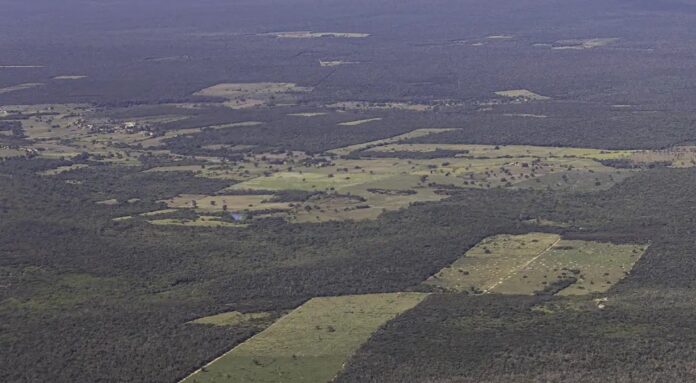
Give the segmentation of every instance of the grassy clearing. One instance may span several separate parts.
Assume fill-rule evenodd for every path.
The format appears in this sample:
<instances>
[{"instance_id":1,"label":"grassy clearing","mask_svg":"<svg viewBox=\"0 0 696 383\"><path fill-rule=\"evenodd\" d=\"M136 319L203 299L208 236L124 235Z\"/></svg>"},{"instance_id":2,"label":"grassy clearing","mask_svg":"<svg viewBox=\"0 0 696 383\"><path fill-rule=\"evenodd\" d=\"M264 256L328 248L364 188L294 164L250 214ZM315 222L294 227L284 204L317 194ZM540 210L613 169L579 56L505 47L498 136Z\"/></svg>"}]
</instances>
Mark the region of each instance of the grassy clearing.
<instances>
[{"instance_id":1,"label":"grassy clearing","mask_svg":"<svg viewBox=\"0 0 696 383\"><path fill-rule=\"evenodd\" d=\"M88 77L84 75L60 75L62 76L58 76L51 78L54 80L78 80L83 79Z\"/></svg>"},{"instance_id":2,"label":"grassy clearing","mask_svg":"<svg viewBox=\"0 0 696 383\"><path fill-rule=\"evenodd\" d=\"M18 149L0 148L0 158L7 158L22 157L26 155L27 153L26 151Z\"/></svg>"},{"instance_id":3,"label":"grassy clearing","mask_svg":"<svg viewBox=\"0 0 696 383\"><path fill-rule=\"evenodd\" d=\"M517 293L530 294L543 289L554 282L573 277L578 280L559 292L558 295L581 295L593 293L604 292L627 275L646 249L646 245L629 244L621 245L588 241L580 241L562 240L540 258L528 265L492 291L502 293Z\"/></svg>"},{"instance_id":4,"label":"grassy clearing","mask_svg":"<svg viewBox=\"0 0 696 383\"><path fill-rule=\"evenodd\" d=\"M75 170L82 169L88 167L88 165L84 164L72 164L74 165L65 166L61 166L54 169L50 169L45 171L40 172L37 174L44 176L49 176L56 175L68 172Z\"/></svg>"},{"instance_id":5,"label":"grassy clearing","mask_svg":"<svg viewBox=\"0 0 696 383\"><path fill-rule=\"evenodd\" d=\"M296 113L288 114L289 116L300 117L314 117L326 115L328 113L322 112L306 112L304 113Z\"/></svg>"},{"instance_id":6,"label":"grassy clearing","mask_svg":"<svg viewBox=\"0 0 696 383\"><path fill-rule=\"evenodd\" d=\"M497 287L501 283L524 267L549 248L560 239L559 235L542 233L532 233L523 235L499 235L485 239L468 251L465 255L424 282L425 284L439 288L446 291L462 292L467 291L478 293L486 292Z\"/></svg>"},{"instance_id":7,"label":"grassy clearing","mask_svg":"<svg viewBox=\"0 0 696 383\"><path fill-rule=\"evenodd\" d=\"M646 249L645 245L629 244L621 245L588 241L561 240L557 234L535 233L522 235L498 235L484 240L468 251L465 255L424 282L426 284L447 291L482 293L521 294L531 294L550 289L560 295L580 295L604 292L627 275Z\"/></svg>"},{"instance_id":8,"label":"grassy clearing","mask_svg":"<svg viewBox=\"0 0 696 383\"><path fill-rule=\"evenodd\" d=\"M453 130L454 129L419 129L400 135L380 140L373 141L330 150L327 152L337 155L346 155L357 150L362 150L386 144L396 143L400 141L404 141L409 139L421 137Z\"/></svg>"},{"instance_id":9,"label":"grassy clearing","mask_svg":"<svg viewBox=\"0 0 696 383\"><path fill-rule=\"evenodd\" d=\"M116 199L106 199L108 200L104 200L96 202L96 204L103 205L112 206L120 204L118 203L120 202Z\"/></svg>"},{"instance_id":10,"label":"grassy clearing","mask_svg":"<svg viewBox=\"0 0 696 383\"><path fill-rule=\"evenodd\" d=\"M271 318L272 314L267 312L249 313L243 313L236 311L226 312L206 317L199 318L190 322L192 324L197 324L221 326L234 326L253 321L265 320Z\"/></svg>"},{"instance_id":11,"label":"grassy clearing","mask_svg":"<svg viewBox=\"0 0 696 383\"><path fill-rule=\"evenodd\" d=\"M273 103L293 103L299 94L312 91L312 87L302 87L292 83L275 83L267 82L265 83L225 83L212 86L199 91L193 94L198 96L217 97L227 99L225 106L235 109L241 109L257 107L267 105Z\"/></svg>"},{"instance_id":12,"label":"grassy clearing","mask_svg":"<svg viewBox=\"0 0 696 383\"><path fill-rule=\"evenodd\" d=\"M364 101L345 101L327 105L328 108L344 110L356 110L360 111L379 110L404 110L422 112L432 110L434 106L433 105L412 103L394 102L389 102L379 103Z\"/></svg>"},{"instance_id":13,"label":"grassy clearing","mask_svg":"<svg viewBox=\"0 0 696 383\"><path fill-rule=\"evenodd\" d=\"M620 40L619 38L591 38L589 39L583 39L561 40L557 41L552 47L552 49L557 50L578 50L591 49L608 45L616 42Z\"/></svg>"},{"instance_id":14,"label":"grassy clearing","mask_svg":"<svg viewBox=\"0 0 696 383\"><path fill-rule=\"evenodd\" d=\"M671 167L683 168L696 166L696 146L678 146L662 150L643 150L633 152L629 159L632 162L637 165L648 165L656 163L667 164Z\"/></svg>"},{"instance_id":15,"label":"grassy clearing","mask_svg":"<svg viewBox=\"0 0 696 383\"><path fill-rule=\"evenodd\" d=\"M20 84L13 86L2 88L0 88L0 94L4 94L33 88L41 86L42 86L46 85L42 83L22 83L24 84Z\"/></svg>"},{"instance_id":16,"label":"grassy clearing","mask_svg":"<svg viewBox=\"0 0 696 383\"><path fill-rule=\"evenodd\" d=\"M212 362L204 368L184 379L185 383L202 382L327 382L334 378L351 355L383 324L420 303L428 294L415 293L391 293L351 296L314 298L281 319L262 332Z\"/></svg>"},{"instance_id":17,"label":"grassy clearing","mask_svg":"<svg viewBox=\"0 0 696 383\"><path fill-rule=\"evenodd\" d=\"M236 190L303 190L308 191L341 190L348 187L358 185L384 177L380 175L365 173L337 174L330 178L331 173L327 169L322 172L318 171L314 172L281 172L275 173L267 177L260 177L238 184L234 185L229 189Z\"/></svg>"},{"instance_id":18,"label":"grassy clearing","mask_svg":"<svg viewBox=\"0 0 696 383\"><path fill-rule=\"evenodd\" d=\"M185 194L163 201L170 208L190 208L203 213L230 211L230 212L239 211L276 210L285 210L290 208L289 203L266 202L274 196L272 195L224 195L212 196L189 194Z\"/></svg>"},{"instance_id":19,"label":"grassy clearing","mask_svg":"<svg viewBox=\"0 0 696 383\"><path fill-rule=\"evenodd\" d=\"M637 151L625 150L607 150L587 148L555 147L534 146L526 145L506 145L502 146L492 145L448 144L413 144L393 143L391 144L383 145L372 148L368 151L381 152L419 152L426 153L441 150L466 152L466 156L477 158L499 158L522 157L551 158L556 158L575 157L602 160L625 158L633 155Z\"/></svg>"},{"instance_id":20,"label":"grassy clearing","mask_svg":"<svg viewBox=\"0 0 696 383\"><path fill-rule=\"evenodd\" d=\"M365 119L350 121L339 123L337 124L340 126L355 126L362 125L368 123L382 120L382 118L368 118L370 119Z\"/></svg>"},{"instance_id":21,"label":"grassy clearing","mask_svg":"<svg viewBox=\"0 0 696 383\"><path fill-rule=\"evenodd\" d=\"M320 60L319 62L321 67L334 67L344 65L357 64L360 62L346 61L337 60L331 61L324 61Z\"/></svg>"},{"instance_id":22,"label":"grassy clearing","mask_svg":"<svg viewBox=\"0 0 696 383\"><path fill-rule=\"evenodd\" d=\"M219 216L200 216L195 219L160 219L147 221L151 224L161 226L175 226L198 227L213 227L217 228L224 227L233 227L237 228L244 227L248 225L233 222L221 221Z\"/></svg>"},{"instance_id":23,"label":"grassy clearing","mask_svg":"<svg viewBox=\"0 0 696 383\"><path fill-rule=\"evenodd\" d=\"M273 32L269 33L261 34L261 36L270 36L278 38L293 39L301 39L324 38L330 37L333 38L365 38L371 35L366 33L342 32L322 32L300 31L289 31L287 32Z\"/></svg>"},{"instance_id":24,"label":"grassy clearing","mask_svg":"<svg viewBox=\"0 0 696 383\"><path fill-rule=\"evenodd\" d=\"M514 90L510 90L498 91L494 93L499 96L504 97L515 99L521 99L533 101L540 101L549 100L550 97L540 95L531 91L524 89L518 89Z\"/></svg>"}]
</instances>

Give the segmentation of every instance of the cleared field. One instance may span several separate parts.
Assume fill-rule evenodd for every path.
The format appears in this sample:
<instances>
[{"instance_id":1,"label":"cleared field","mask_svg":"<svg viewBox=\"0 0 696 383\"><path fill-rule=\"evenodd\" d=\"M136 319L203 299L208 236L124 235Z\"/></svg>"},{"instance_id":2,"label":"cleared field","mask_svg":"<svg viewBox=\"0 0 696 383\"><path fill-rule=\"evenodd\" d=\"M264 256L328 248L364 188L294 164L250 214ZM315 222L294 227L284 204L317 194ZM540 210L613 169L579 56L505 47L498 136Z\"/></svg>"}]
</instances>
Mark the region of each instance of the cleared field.
<instances>
[{"instance_id":1,"label":"cleared field","mask_svg":"<svg viewBox=\"0 0 696 383\"><path fill-rule=\"evenodd\" d=\"M363 184L369 181L375 180L385 177L381 175L365 173L337 174L331 178L329 171L317 172L281 172L275 173L267 177L259 177L232 186L229 190L300 190L311 191L340 190L347 187Z\"/></svg>"},{"instance_id":2,"label":"cleared field","mask_svg":"<svg viewBox=\"0 0 696 383\"><path fill-rule=\"evenodd\" d=\"M164 201L169 208L191 208L204 213L231 211L229 212L241 211L272 210L286 210L291 208L288 203L265 202L271 199L274 195L226 195L212 196L188 194L184 194Z\"/></svg>"},{"instance_id":3,"label":"cleared field","mask_svg":"<svg viewBox=\"0 0 696 383\"><path fill-rule=\"evenodd\" d=\"M552 49L557 50L578 50L591 49L608 45L616 42L620 40L619 38L592 38L588 39L582 39L560 40L553 45Z\"/></svg>"},{"instance_id":4,"label":"cleared field","mask_svg":"<svg viewBox=\"0 0 696 383\"><path fill-rule=\"evenodd\" d=\"M197 324L221 326L234 326L253 321L265 320L271 318L271 313L266 312L250 313L243 313L235 311L218 314L206 317L199 318L190 322L192 324Z\"/></svg>"},{"instance_id":5,"label":"cleared field","mask_svg":"<svg viewBox=\"0 0 696 383\"><path fill-rule=\"evenodd\" d=\"M532 233L523 235L498 235L484 240L468 251L465 255L424 282L427 285L434 286L446 291L481 293L524 294L529 295L546 290L562 295L581 295L593 293L604 292L627 275L646 249L646 245L601 243L600 242L563 240L556 234Z\"/></svg>"},{"instance_id":6,"label":"cleared field","mask_svg":"<svg viewBox=\"0 0 696 383\"><path fill-rule=\"evenodd\" d=\"M0 94L3 94L18 91L29 89L41 86L42 86L46 85L42 83L22 83L24 84L20 84L8 87L2 88L0 88Z\"/></svg>"},{"instance_id":7,"label":"cleared field","mask_svg":"<svg viewBox=\"0 0 696 383\"><path fill-rule=\"evenodd\" d=\"M532 233L523 235L499 235L485 239L468 251L465 255L424 282L425 284L437 287L446 291L454 291L459 292L468 291L480 293L484 293L496 288L512 275L516 273L549 249L560 240L560 236L554 234L538 233Z\"/></svg>"},{"instance_id":8,"label":"cleared field","mask_svg":"<svg viewBox=\"0 0 696 383\"><path fill-rule=\"evenodd\" d=\"M0 65L0 69L30 69L45 68L45 66L41 65Z\"/></svg>"},{"instance_id":9,"label":"cleared field","mask_svg":"<svg viewBox=\"0 0 696 383\"><path fill-rule=\"evenodd\" d=\"M496 95L509 98L518 99L523 99L527 100L538 101L549 100L550 97L540 95L534 92L530 91L526 89L518 89L514 90L509 90L499 91L495 92Z\"/></svg>"},{"instance_id":10,"label":"cleared field","mask_svg":"<svg viewBox=\"0 0 696 383\"><path fill-rule=\"evenodd\" d=\"M270 36L278 38L299 39L324 38L324 37L341 38L365 38L371 35L366 33L342 32L322 32L300 31L290 31L288 32L274 32L262 34L260 35L265 36Z\"/></svg>"},{"instance_id":11,"label":"cleared field","mask_svg":"<svg viewBox=\"0 0 696 383\"><path fill-rule=\"evenodd\" d=\"M454 129L418 129L413 131L400 135L380 140L372 141L360 144L353 145L335 149L329 150L328 153L339 155L346 155L357 150L362 150L381 145L389 144L414 138L426 136L433 134L441 133L453 130Z\"/></svg>"},{"instance_id":12,"label":"cleared field","mask_svg":"<svg viewBox=\"0 0 696 383\"><path fill-rule=\"evenodd\" d=\"M328 113L322 112L306 112L304 113L296 113L288 114L289 116L302 117L314 117L326 115Z\"/></svg>"},{"instance_id":13,"label":"cleared field","mask_svg":"<svg viewBox=\"0 0 696 383\"><path fill-rule=\"evenodd\" d=\"M84 164L73 164L73 165L57 167L58 168L48 170L41 172L38 173L39 175L46 176L56 175L68 172L75 170L82 169L88 167L88 165Z\"/></svg>"},{"instance_id":14,"label":"cleared field","mask_svg":"<svg viewBox=\"0 0 696 383\"><path fill-rule=\"evenodd\" d=\"M333 379L351 355L382 325L421 302L428 295L417 293L390 293L352 296L314 298L282 318L262 332L233 349L183 380L188 383L199 382L327 382Z\"/></svg>"},{"instance_id":15,"label":"cleared field","mask_svg":"<svg viewBox=\"0 0 696 383\"><path fill-rule=\"evenodd\" d=\"M604 292L627 275L647 248L645 245L631 244L621 245L588 241L580 241L562 240L541 257L516 273L492 291L497 293L510 294L517 293L530 294L543 289L552 283L573 277L576 281L560 291L557 295L581 295L593 293Z\"/></svg>"},{"instance_id":16,"label":"cleared field","mask_svg":"<svg viewBox=\"0 0 696 383\"><path fill-rule=\"evenodd\" d=\"M403 110L423 112L428 111L433 109L433 105L421 104L414 103L392 102L377 103L365 101L345 101L327 105L328 108L346 110L358 110L362 111L373 110Z\"/></svg>"},{"instance_id":17,"label":"cleared field","mask_svg":"<svg viewBox=\"0 0 696 383\"><path fill-rule=\"evenodd\" d=\"M16 149L0 148L0 158L9 158L25 156L28 153L24 150Z\"/></svg>"},{"instance_id":18,"label":"cleared field","mask_svg":"<svg viewBox=\"0 0 696 383\"><path fill-rule=\"evenodd\" d=\"M103 205L111 206L120 204L118 203L120 202L116 199L106 199L108 200L104 200L96 202L96 204Z\"/></svg>"},{"instance_id":19,"label":"cleared field","mask_svg":"<svg viewBox=\"0 0 696 383\"><path fill-rule=\"evenodd\" d=\"M637 165L647 165L655 163L659 163L670 164L668 166L682 168L696 166L696 147L692 146L680 146L661 150L657 150L635 151L628 159Z\"/></svg>"},{"instance_id":20,"label":"cleared field","mask_svg":"<svg viewBox=\"0 0 696 383\"><path fill-rule=\"evenodd\" d=\"M219 216L200 216L195 219L166 219L152 220L148 221L150 224L162 226L176 226L199 227L238 227L246 227L246 225L233 222L221 221Z\"/></svg>"},{"instance_id":21,"label":"cleared field","mask_svg":"<svg viewBox=\"0 0 696 383\"><path fill-rule=\"evenodd\" d=\"M331 61L324 61L320 60L319 62L321 67L334 67L342 65L358 64L358 62L346 61L337 60Z\"/></svg>"},{"instance_id":22,"label":"cleared field","mask_svg":"<svg viewBox=\"0 0 696 383\"><path fill-rule=\"evenodd\" d=\"M368 118L370 119L365 119L350 121L339 123L338 124L338 125L343 126L355 126L364 124L368 123L382 120L382 118Z\"/></svg>"},{"instance_id":23,"label":"cleared field","mask_svg":"<svg viewBox=\"0 0 696 383\"><path fill-rule=\"evenodd\" d=\"M302 93L311 92L313 88L299 86L293 83L277 83L268 82L264 83L225 83L212 86L199 91L193 94L198 96L217 97L228 99L224 106L235 109L242 109L263 106L272 103L291 103L295 101L296 96Z\"/></svg>"},{"instance_id":24,"label":"cleared field","mask_svg":"<svg viewBox=\"0 0 696 383\"><path fill-rule=\"evenodd\" d=\"M87 78L87 76L83 75L60 75L62 76L58 76L51 78L54 80L77 80Z\"/></svg>"},{"instance_id":25,"label":"cleared field","mask_svg":"<svg viewBox=\"0 0 696 383\"><path fill-rule=\"evenodd\" d=\"M377 146L368 150L367 152L420 152L425 153L441 150L466 152L466 155L475 158L495 158L528 157L546 158L553 157L561 158L566 157L575 157L599 160L616 159L628 157L636 153L636 151L624 150L608 150L585 148L559 147L552 147L521 145L506 145L502 146L490 145L452 144L412 144L392 143L392 144Z\"/></svg>"}]
</instances>

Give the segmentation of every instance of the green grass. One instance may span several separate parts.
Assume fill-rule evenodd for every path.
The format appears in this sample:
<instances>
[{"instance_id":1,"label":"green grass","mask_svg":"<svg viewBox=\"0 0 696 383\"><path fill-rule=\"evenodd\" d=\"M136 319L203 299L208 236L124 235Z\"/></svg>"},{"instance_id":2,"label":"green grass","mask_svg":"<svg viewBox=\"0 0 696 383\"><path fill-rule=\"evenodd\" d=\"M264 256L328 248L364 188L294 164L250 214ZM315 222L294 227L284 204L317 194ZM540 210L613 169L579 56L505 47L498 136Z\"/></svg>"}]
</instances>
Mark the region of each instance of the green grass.
<instances>
[{"instance_id":1,"label":"green grass","mask_svg":"<svg viewBox=\"0 0 696 383\"><path fill-rule=\"evenodd\" d=\"M518 272L496 288L493 292L510 294L514 293L531 294L536 291L543 290L547 285L565 277L577 278L577 282L560 291L557 295L580 295L604 292L623 278L630 272L633 266L644 253L646 246L634 244L617 244L588 241L562 240L548 252Z\"/></svg>"},{"instance_id":2,"label":"green grass","mask_svg":"<svg viewBox=\"0 0 696 383\"><path fill-rule=\"evenodd\" d=\"M557 295L580 295L604 292L627 275L644 252L647 246L635 244L617 244L588 241L561 240L557 234L537 233L530 233L523 235L498 235L485 239L452 264L431 277L423 283L446 291L482 293L521 294L529 295L542 290L563 279L574 279L577 281L559 291Z\"/></svg>"},{"instance_id":3,"label":"green grass","mask_svg":"<svg viewBox=\"0 0 696 383\"><path fill-rule=\"evenodd\" d=\"M264 320L270 318L271 314L267 312L249 313L243 313L236 311L226 312L206 317L199 318L188 323L205 325L226 326L233 326L257 320Z\"/></svg>"},{"instance_id":4,"label":"green grass","mask_svg":"<svg viewBox=\"0 0 696 383\"><path fill-rule=\"evenodd\" d=\"M437 287L446 291L464 292L462 291L483 292L496 288L501 282L522 268L560 239L559 235L542 233L531 233L522 235L498 235L483 240L450 266L445 268L423 283Z\"/></svg>"},{"instance_id":5,"label":"green grass","mask_svg":"<svg viewBox=\"0 0 696 383\"><path fill-rule=\"evenodd\" d=\"M423 300L428 294L412 293L390 293L352 296L314 298L279 320L267 329L232 350L184 380L188 383L199 382L280 382L286 383L301 382L327 382L335 377L349 357L381 326L401 313L412 308Z\"/></svg>"}]
</instances>

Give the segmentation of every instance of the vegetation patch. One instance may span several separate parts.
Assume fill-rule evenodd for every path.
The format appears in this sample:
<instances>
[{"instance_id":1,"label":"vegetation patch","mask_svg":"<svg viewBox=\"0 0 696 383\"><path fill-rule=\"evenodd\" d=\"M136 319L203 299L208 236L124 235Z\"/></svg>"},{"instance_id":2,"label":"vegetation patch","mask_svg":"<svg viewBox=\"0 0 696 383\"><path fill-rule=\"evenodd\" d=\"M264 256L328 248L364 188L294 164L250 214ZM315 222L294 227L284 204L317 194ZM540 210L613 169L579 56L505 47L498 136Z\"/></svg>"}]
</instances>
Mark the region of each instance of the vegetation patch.
<instances>
[{"instance_id":1,"label":"vegetation patch","mask_svg":"<svg viewBox=\"0 0 696 383\"><path fill-rule=\"evenodd\" d=\"M234 326L254 321L261 321L266 320L272 317L272 313L266 312L242 313L238 311L231 311L217 314L210 316L199 318L189 322L189 323L194 324L221 326Z\"/></svg>"},{"instance_id":2,"label":"vegetation patch","mask_svg":"<svg viewBox=\"0 0 696 383\"><path fill-rule=\"evenodd\" d=\"M422 301L427 295L418 293L388 293L382 294L314 298L282 318L262 332L223 355L183 380L188 383L197 382L329 382L342 370L344 364L357 349L380 327L400 314L412 308Z\"/></svg>"},{"instance_id":3,"label":"vegetation patch","mask_svg":"<svg viewBox=\"0 0 696 383\"><path fill-rule=\"evenodd\" d=\"M355 126L365 124L370 122L379 121L383 119L381 118L370 118L368 119L364 119L351 121L343 122L342 122L337 125L344 126Z\"/></svg>"},{"instance_id":4,"label":"vegetation patch","mask_svg":"<svg viewBox=\"0 0 696 383\"><path fill-rule=\"evenodd\" d=\"M494 93L497 95L503 97L524 101L540 101L549 100L550 97L540 95L534 92L524 89L518 89L516 90L510 90L498 91Z\"/></svg>"},{"instance_id":5,"label":"vegetation patch","mask_svg":"<svg viewBox=\"0 0 696 383\"><path fill-rule=\"evenodd\" d=\"M20 84L8 87L2 88L0 88L0 94L2 94L19 91L33 88L41 86L42 86L46 85L42 83L22 83L24 84Z\"/></svg>"},{"instance_id":6,"label":"vegetation patch","mask_svg":"<svg viewBox=\"0 0 696 383\"><path fill-rule=\"evenodd\" d=\"M616 244L590 241L562 240L557 234L532 233L523 235L499 235L486 239L471 249L461 258L431 277L424 283L445 291L479 293L520 294L581 295L604 292L628 274L646 249L645 245L627 244Z\"/></svg>"},{"instance_id":7,"label":"vegetation patch","mask_svg":"<svg viewBox=\"0 0 696 383\"><path fill-rule=\"evenodd\" d=\"M312 87L302 87L292 83L275 83L268 82L264 83L225 83L212 86L194 93L197 96L215 97L227 99L226 106L233 109L243 109L280 103L294 103L298 95L312 91Z\"/></svg>"},{"instance_id":8,"label":"vegetation patch","mask_svg":"<svg viewBox=\"0 0 696 383\"><path fill-rule=\"evenodd\" d=\"M290 31L288 32L274 32L262 34L260 35L265 36L270 36L278 38L293 39L301 39L324 38L330 37L331 38L365 38L371 35L366 33L342 32L322 32L300 31Z\"/></svg>"},{"instance_id":9,"label":"vegetation patch","mask_svg":"<svg viewBox=\"0 0 696 383\"><path fill-rule=\"evenodd\" d=\"M446 291L480 293L490 292L544 253L560 240L560 236L555 234L535 233L520 235L498 235L483 240L451 265L443 269L428 279L423 283Z\"/></svg>"}]
</instances>

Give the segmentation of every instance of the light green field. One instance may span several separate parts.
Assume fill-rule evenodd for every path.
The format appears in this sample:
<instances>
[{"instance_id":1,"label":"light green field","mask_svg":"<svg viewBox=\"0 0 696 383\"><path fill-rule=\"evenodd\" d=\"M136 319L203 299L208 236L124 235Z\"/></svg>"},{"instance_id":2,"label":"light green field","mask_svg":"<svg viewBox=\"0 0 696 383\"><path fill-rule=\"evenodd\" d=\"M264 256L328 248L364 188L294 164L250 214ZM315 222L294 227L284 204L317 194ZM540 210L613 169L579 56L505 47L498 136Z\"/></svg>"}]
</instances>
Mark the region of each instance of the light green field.
<instances>
[{"instance_id":1,"label":"light green field","mask_svg":"<svg viewBox=\"0 0 696 383\"><path fill-rule=\"evenodd\" d=\"M47 176L56 175L68 172L75 170L85 168L89 166L85 164L75 164L67 166L62 166L37 173L40 175Z\"/></svg>"},{"instance_id":2,"label":"light green field","mask_svg":"<svg viewBox=\"0 0 696 383\"><path fill-rule=\"evenodd\" d=\"M644 252L647 246L634 244L621 245L588 241L562 240L549 251L498 286L493 292L507 294L519 293L530 294L543 289L550 283L562 278L571 277L577 278L577 282L560 291L557 295L581 295L593 293L604 292L627 275Z\"/></svg>"},{"instance_id":3,"label":"light green field","mask_svg":"<svg viewBox=\"0 0 696 383\"><path fill-rule=\"evenodd\" d=\"M357 150L362 150L380 145L386 144L395 143L409 139L421 137L453 130L454 129L418 129L407 133L385 139L368 142L344 147L330 150L327 152L337 155L346 155Z\"/></svg>"},{"instance_id":4,"label":"light green field","mask_svg":"<svg viewBox=\"0 0 696 383\"><path fill-rule=\"evenodd\" d=\"M264 331L243 343L188 377L182 382L273 382L284 383L307 382L318 383L331 381L340 371L350 356L382 325L421 302L428 295L417 293L390 293L352 296L314 298L279 320Z\"/></svg>"},{"instance_id":5,"label":"light green field","mask_svg":"<svg viewBox=\"0 0 696 383\"><path fill-rule=\"evenodd\" d=\"M498 235L484 240L468 251L465 255L424 282L426 284L447 291L482 293L521 294L534 294L562 280L575 281L556 294L560 295L581 295L606 291L630 272L633 266L644 253L646 246L634 244L614 244L589 241L563 240L556 234L532 233L523 235Z\"/></svg>"},{"instance_id":6,"label":"light green field","mask_svg":"<svg viewBox=\"0 0 696 383\"><path fill-rule=\"evenodd\" d=\"M487 292L494 289L550 248L555 243L560 240L560 236L554 234L538 233L532 233L521 235L499 235L485 239L468 251L465 255L424 282L425 284L438 287L446 291L461 292L465 291L480 292Z\"/></svg>"},{"instance_id":7,"label":"light green field","mask_svg":"<svg viewBox=\"0 0 696 383\"><path fill-rule=\"evenodd\" d=\"M540 95L531 91L524 89L518 89L516 90L512 90L498 91L494 93L497 95L503 97L518 99L523 99L539 101L548 100L551 98L549 97Z\"/></svg>"},{"instance_id":8,"label":"light green field","mask_svg":"<svg viewBox=\"0 0 696 383\"><path fill-rule=\"evenodd\" d=\"M317 172L281 172L275 173L268 177L259 177L233 186L229 189L236 190L303 190L308 191L327 190L332 188L339 190L352 186L359 185L369 181L380 179L385 176L373 175L366 173L336 174L332 177L328 176L333 173L316 171Z\"/></svg>"},{"instance_id":9,"label":"light green field","mask_svg":"<svg viewBox=\"0 0 696 383\"><path fill-rule=\"evenodd\" d=\"M226 312L206 317L199 318L188 323L197 324L223 326L234 326L252 321L269 319L272 315L268 312L248 313L243 313L236 311Z\"/></svg>"},{"instance_id":10,"label":"light green field","mask_svg":"<svg viewBox=\"0 0 696 383\"><path fill-rule=\"evenodd\" d=\"M0 149L0 158L9 158L25 156L27 154L26 151L22 150L14 149Z\"/></svg>"},{"instance_id":11,"label":"light green field","mask_svg":"<svg viewBox=\"0 0 696 383\"><path fill-rule=\"evenodd\" d=\"M382 120L382 118L370 118L368 119L364 119L351 121L343 122L342 122L337 125L344 126L356 126L368 123Z\"/></svg>"},{"instance_id":12,"label":"light green field","mask_svg":"<svg viewBox=\"0 0 696 383\"><path fill-rule=\"evenodd\" d=\"M272 36L277 38L298 39L324 38L328 37L337 38L365 38L371 36L367 33L345 32L323 32L301 31L290 31L288 32L273 32L269 33L261 34L261 36Z\"/></svg>"},{"instance_id":13,"label":"light green field","mask_svg":"<svg viewBox=\"0 0 696 383\"><path fill-rule=\"evenodd\" d=\"M198 227L212 227L221 228L219 227L236 228L245 227L248 225L230 222L220 220L220 217L214 216L200 216L193 220L185 219L166 219L152 220L148 221L150 224L162 226L175 226Z\"/></svg>"},{"instance_id":14,"label":"light green field","mask_svg":"<svg viewBox=\"0 0 696 383\"><path fill-rule=\"evenodd\" d=\"M432 152L437 150L460 151L467 151L466 156L470 156L476 158L533 157L543 158L556 157L576 157L600 160L624 158L631 155L636 151L624 150L606 150L586 148L554 147L519 145L507 145L503 146L487 145L453 144L395 144L374 147L368 151L383 152Z\"/></svg>"},{"instance_id":15,"label":"light green field","mask_svg":"<svg viewBox=\"0 0 696 383\"><path fill-rule=\"evenodd\" d=\"M46 85L42 83L22 83L24 84L20 84L13 86L2 88L0 88L0 94L2 94L19 91L41 86Z\"/></svg>"}]
</instances>

